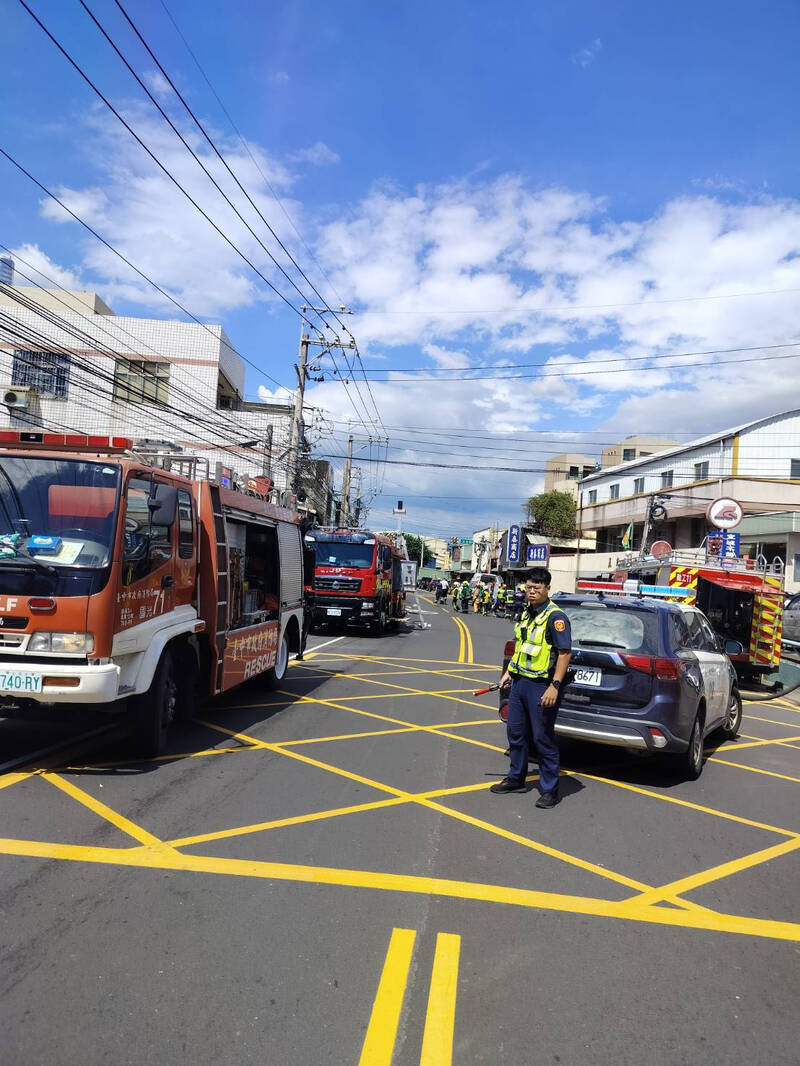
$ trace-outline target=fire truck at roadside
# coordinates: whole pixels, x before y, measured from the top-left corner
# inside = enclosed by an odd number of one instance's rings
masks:
[[[41,432],[0,432],[0,715],[36,709],[57,719],[61,705],[88,704],[102,711],[130,710],[139,753],[152,756],[163,750],[168,728],[175,719],[190,718],[199,702],[259,675],[269,687],[278,687],[286,672],[290,653],[301,651],[303,608],[302,546],[299,520],[295,513],[269,503],[258,480],[250,492],[237,489],[232,471],[218,469],[214,477],[198,476],[205,461],[182,453],[170,456],[137,450],[130,439]]]
[[[659,596],[699,608],[706,616],[722,642],[732,641],[741,645],[741,651],[729,655],[739,677],[756,681],[763,675],[776,672],[780,667],[784,577],[782,561],[777,560],[770,564],[765,558],[717,559],[713,551],[703,552],[689,550],[671,552],[665,559],[639,562],[618,573],[616,582],[578,580],[578,592],[602,592],[606,594]]]
[[[403,581],[402,563],[408,559],[403,538],[359,529],[337,529],[314,527],[306,532],[305,543],[315,549],[316,557],[313,584],[313,618],[315,626],[326,622],[355,623],[368,626],[373,633],[379,634],[405,615],[405,595]]]

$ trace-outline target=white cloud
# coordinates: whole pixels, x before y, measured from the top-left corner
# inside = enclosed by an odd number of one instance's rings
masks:
[[[143,73],[143,79],[153,94],[161,98],[169,98],[172,93],[172,90],[167,80],[159,70],[150,70]]]
[[[275,84],[282,85],[288,84],[290,80],[290,77],[288,73],[284,71],[275,71],[270,76],[270,81]]]
[[[322,141],[318,141],[310,146],[299,150],[295,152],[289,157],[291,161],[303,163],[307,163],[314,166],[320,166],[336,164],[340,161],[339,155],[331,149]]]
[[[602,42],[600,38],[595,38],[590,44],[576,52],[572,57],[573,63],[584,68],[590,65],[595,59],[602,49]]]
[[[257,390],[257,394],[259,401],[267,403],[280,403],[284,404],[290,402],[294,399],[294,393],[283,386],[278,386],[275,390],[270,390],[267,386],[259,385]]]
[[[26,243],[13,248],[10,253],[15,262],[15,284],[20,286],[33,285],[45,287],[55,286],[74,291],[83,289],[85,286],[79,274],[72,270],[59,266],[35,244]]]
[[[800,359],[753,362],[724,362],[769,355],[766,350],[704,356],[675,354],[786,343],[797,338],[796,303],[800,285],[800,202],[768,199],[732,204],[705,194],[673,200],[648,219],[613,220],[604,202],[567,189],[529,190],[518,177],[508,176],[493,182],[419,187],[409,192],[384,184],[321,231],[320,249],[337,290],[350,295],[367,313],[356,315],[355,326],[369,366],[374,351],[418,349],[412,365],[431,367],[418,375],[389,373],[371,385],[386,425],[424,427],[427,441],[436,430],[458,429],[497,434],[495,453],[476,438],[471,448],[453,445],[451,462],[465,451],[477,454],[473,465],[543,466],[548,455],[568,447],[562,427],[583,416],[606,428],[607,444],[628,432],[702,433],[792,406],[800,388]],[[534,474],[461,472],[411,465],[390,470],[399,495],[446,488],[473,500],[485,493],[524,497],[533,487]],[[315,400],[340,419],[354,417],[340,384],[332,382],[314,389]],[[483,380],[454,381],[446,368],[480,364],[486,368]],[[519,380],[508,362],[543,363],[543,377]],[[393,457],[416,463],[434,459],[433,453],[399,451],[405,443],[398,439]],[[527,443],[528,461],[502,462],[520,441]],[[548,429],[557,440],[544,450],[534,434]],[[768,295],[726,299],[742,292]]]
[[[90,134],[86,137],[97,180],[83,189],[55,189],[66,205],[103,235],[129,260],[191,310],[209,318],[261,301],[273,306],[276,299],[236,252],[212,227],[116,121],[96,111],[88,119]],[[124,112],[127,120],[178,181],[261,272],[275,284],[285,284],[262,247],[220,195],[171,131],[143,107],[131,107]],[[238,142],[215,134],[218,146],[265,218],[282,234],[286,234],[286,218],[268,188],[266,179],[279,192],[288,211],[302,223],[302,207],[288,196],[294,179],[285,164],[269,156],[257,145],[249,145],[255,163]],[[112,304],[124,300],[161,313],[174,314],[174,308],[98,241],[80,236],[84,267],[99,279],[95,285]],[[274,244],[249,203],[201,137],[185,129],[184,135],[209,171],[267,247],[274,250]],[[41,213],[47,220],[74,225],[74,220],[50,199],[41,202]]]
[[[517,174],[488,180],[480,173],[470,179],[404,189],[386,181],[369,190],[360,201],[328,213],[315,238],[316,251],[335,287],[358,311],[351,323],[367,364],[381,360],[387,381],[372,380],[373,395],[386,425],[423,427],[427,442],[436,431],[455,429],[495,435],[483,444],[417,451],[395,431],[392,456],[416,465],[390,467],[391,491],[456,495],[527,495],[538,483],[539,473],[457,471],[420,466],[440,454],[450,463],[466,451],[478,456],[466,461],[478,467],[499,456],[517,459],[496,464],[538,469],[559,447],[557,440],[544,450],[536,435],[544,430],[562,440],[581,417],[607,427],[609,439],[635,430],[705,432],[790,406],[800,390],[800,359],[724,365],[724,360],[751,356],[692,356],[652,362],[654,355],[787,343],[797,337],[796,305],[800,285],[800,201],[763,197],[733,202],[711,188],[667,202],[649,218],[615,218],[607,201],[569,188],[532,188]],[[95,115],[90,119],[93,177],[86,187],[58,190],[68,204],[146,272],[193,310],[211,319],[260,302],[277,306],[249,269],[120,128]],[[125,112],[136,129],[186,188],[269,278],[275,277],[267,257],[168,129],[140,108]],[[171,316],[175,312],[103,247],[80,236],[81,271],[111,304],[121,299]],[[259,171],[239,144],[218,135],[220,147],[266,217],[284,237],[287,223]],[[253,144],[250,150],[302,229],[309,224],[302,204],[291,199],[294,177],[288,165]],[[329,379],[308,389],[308,400],[342,423],[356,416],[339,379]],[[253,211],[198,137],[186,136],[245,216],[254,220]],[[544,364],[544,377],[521,379],[509,363]],[[470,365],[484,366],[484,376],[458,382],[448,370]],[[399,354],[408,365],[409,352],[424,374],[399,374],[390,368]],[[62,209],[45,200],[41,214],[53,222],[72,224]],[[261,386],[261,399],[286,398]],[[729,295],[755,292],[773,294],[732,299]]]

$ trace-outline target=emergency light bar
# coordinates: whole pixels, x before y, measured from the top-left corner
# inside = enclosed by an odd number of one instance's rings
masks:
[[[122,453],[131,451],[133,441],[129,438],[74,434],[61,434],[41,432],[24,432],[0,431],[0,446],[4,446],[58,450],[81,451],[111,453]]]
[[[604,593],[616,596],[674,597],[679,598],[695,596],[696,590],[680,587],[644,584],[629,580],[623,583],[615,582],[605,582],[584,580],[576,582],[576,589],[581,592]]]
[[[604,592],[614,592],[623,593],[623,582],[607,582],[584,580],[579,580],[576,584],[577,590],[581,591]]]

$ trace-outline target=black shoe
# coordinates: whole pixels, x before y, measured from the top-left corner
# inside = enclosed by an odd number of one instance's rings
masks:
[[[510,793],[523,793],[527,791],[527,787],[524,781],[520,782],[507,777],[500,781],[490,787],[490,792],[497,794]]]
[[[557,791],[543,792],[536,802],[535,807],[542,809],[550,809],[559,803],[559,796]]]

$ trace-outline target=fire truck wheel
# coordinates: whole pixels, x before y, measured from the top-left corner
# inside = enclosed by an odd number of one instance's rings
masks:
[[[133,699],[134,728],[137,747],[141,755],[147,758],[155,757],[163,753],[166,743],[167,732],[176,715],[178,703],[178,689],[172,654],[169,650],[165,650],[162,655],[149,690]]]
[[[278,651],[278,656],[274,667],[267,670],[264,676],[267,689],[275,690],[280,686],[286,674],[288,665],[289,651],[285,635],[281,641]]]
[[[386,629],[387,619],[386,611],[385,607],[381,607],[377,618],[375,618],[371,624],[371,631],[373,635],[378,636],[383,635]]]
[[[738,735],[742,719],[742,702],[741,697],[736,689],[732,689],[730,695],[728,708],[725,720],[719,730],[726,739],[733,739]]]
[[[191,721],[195,716],[201,701],[199,685],[200,681],[197,659],[193,650],[184,644],[177,652],[175,659],[175,671],[180,680],[177,693],[175,720],[181,722]]]

